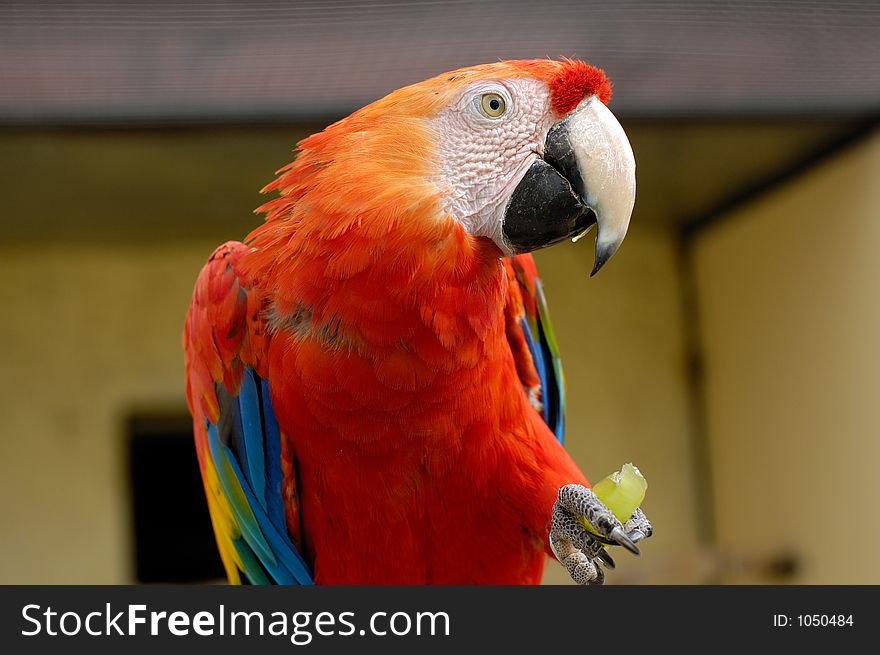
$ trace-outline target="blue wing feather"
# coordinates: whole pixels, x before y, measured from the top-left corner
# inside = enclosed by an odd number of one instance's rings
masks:
[[[218,479],[225,496],[229,502],[231,510],[242,535],[261,561],[274,564],[274,557],[269,546],[264,539],[254,518],[252,509],[243,496],[241,483],[231,466],[235,460],[232,450],[220,443],[220,438],[215,425],[209,422],[207,432],[209,449],[217,472]]]
[[[242,537],[233,541],[247,577],[253,584],[314,584],[309,569],[287,532],[282,494],[280,432],[266,381],[255,375],[252,369],[246,367],[238,396],[232,398],[222,387],[218,389],[221,411],[220,426],[206,421],[208,445],[222,491],[228,501],[236,523]],[[228,441],[232,447],[223,444]]]
[[[526,314],[519,322],[540,386],[540,396],[543,419],[561,444],[564,437],[564,380],[558,349],[549,316],[549,312],[540,279],[534,273],[534,265],[530,258],[519,262],[515,257],[513,265],[523,298],[530,298],[534,304],[526,310]]]
[[[523,317],[521,321],[523,331],[527,345],[540,381],[542,392],[547,389],[547,373],[544,361],[544,356],[540,345],[536,342],[527,318]],[[544,401],[542,410],[544,421],[549,424],[549,409],[548,404]]]
[[[286,530],[285,510],[282,500],[282,483],[283,477],[280,463],[281,459],[280,430],[271,403],[271,398],[267,381],[261,380],[260,394],[263,411],[265,439],[265,457],[267,513],[275,528],[283,534]]]
[[[251,548],[243,538],[234,539],[232,543],[243,565],[243,571],[249,582],[255,585],[271,585],[271,581]]]
[[[564,440],[565,418],[564,406],[564,377],[562,369],[561,360],[549,316],[549,311],[540,278],[535,279],[538,330],[542,353],[543,366],[547,369],[549,364],[549,370],[546,370],[546,382],[544,395],[545,419],[561,444]]]
[[[271,551],[273,555],[271,564],[267,568],[280,584],[311,584],[311,577],[305,564],[295,547],[287,536],[279,534],[261,507],[256,504],[256,499],[248,486],[242,484],[242,489],[250,505],[258,527],[263,537],[269,542]],[[235,461],[230,461],[231,466],[239,480],[243,480],[243,474]]]
[[[243,433],[245,448],[245,461],[241,464],[257,500],[265,510],[266,505],[265,482],[265,457],[263,445],[264,437],[261,419],[261,407],[253,372],[250,368],[246,368],[243,377],[239,392],[237,408],[239,412]]]

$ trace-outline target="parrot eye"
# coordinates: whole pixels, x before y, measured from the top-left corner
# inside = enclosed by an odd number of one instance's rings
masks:
[[[482,95],[481,100],[481,108],[484,114],[491,118],[497,118],[504,114],[506,107],[505,99],[500,95],[496,93],[487,93]]]

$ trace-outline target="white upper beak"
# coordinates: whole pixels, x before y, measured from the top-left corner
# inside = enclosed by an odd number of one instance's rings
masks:
[[[624,130],[612,112],[594,95],[583,100],[569,117],[568,134],[581,176],[584,188],[578,190],[585,204],[596,214],[597,220],[596,254],[593,275],[616,252],[625,237],[634,205],[636,188],[634,155]]]

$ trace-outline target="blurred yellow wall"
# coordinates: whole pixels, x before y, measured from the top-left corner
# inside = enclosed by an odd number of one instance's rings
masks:
[[[696,238],[695,257],[705,363],[708,429],[713,477],[718,546],[734,562],[790,551],[801,565],[795,581],[805,583],[880,583],[877,549],[880,533],[876,514],[880,488],[880,350],[880,132],[874,136],[776,190],[735,211]],[[754,581],[754,574],[730,572],[725,581]]]
[[[648,490],[643,507],[657,530],[639,558],[615,551],[619,567],[608,576],[609,582],[641,582],[664,583],[697,582],[697,572],[685,563],[694,553],[700,530],[695,495],[684,350],[682,303],[680,292],[677,243],[673,232],[639,225],[637,209],[625,244],[598,276],[589,278],[594,256],[589,238],[536,253],[562,355],[567,387],[567,446],[590,480],[597,481],[626,462],[634,462],[648,479]],[[566,572],[554,561],[544,579],[549,582],[569,582]]]
[[[132,410],[180,410],[184,399],[180,330],[195,275],[214,244],[208,242],[160,245],[70,246],[0,247],[0,302],[5,320],[0,321],[0,342],[6,344],[0,390],[4,428],[0,440],[0,516],[5,527],[0,542],[0,583],[120,583],[133,581],[130,500],[127,473],[125,421]]]

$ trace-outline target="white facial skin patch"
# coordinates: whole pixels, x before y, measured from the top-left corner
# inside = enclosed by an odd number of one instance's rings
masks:
[[[542,155],[547,133],[556,120],[551,111],[549,88],[542,82],[528,77],[494,81],[480,81],[467,88],[456,102],[452,103],[431,119],[431,126],[437,135],[439,174],[435,182],[441,191],[445,209],[473,235],[489,237],[503,249],[502,223],[507,202],[535,159]],[[496,95],[502,100],[504,111],[496,118],[485,113],[498,105]]]

